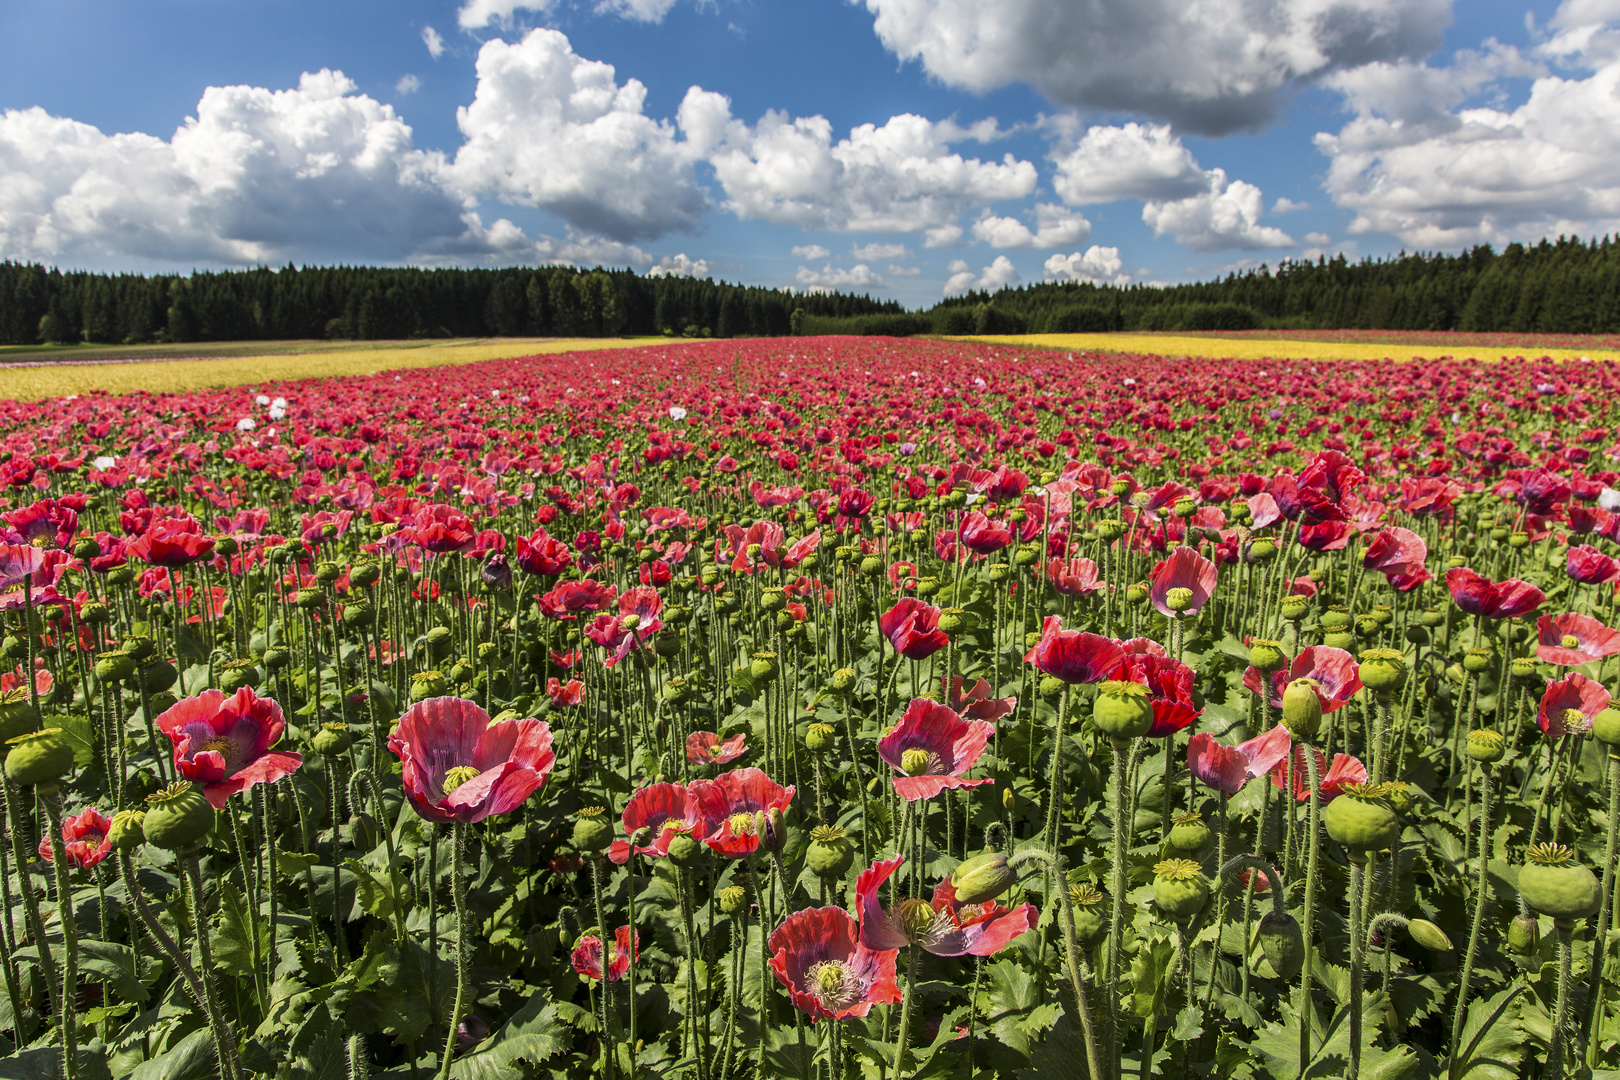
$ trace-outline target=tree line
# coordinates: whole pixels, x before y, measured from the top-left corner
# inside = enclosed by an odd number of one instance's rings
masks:
[[[503,269],[316,267],[197,272],[187,276],[90,273],[0,261],[0,344],[123,343],[332,338],[373,340],[430,337],[544,336],[785,336],[795,332],[805,317],[834,318],[903,313],[899,303],[843,293],[802,294],[687,277],[639,275],[629,270],[518,267]]]

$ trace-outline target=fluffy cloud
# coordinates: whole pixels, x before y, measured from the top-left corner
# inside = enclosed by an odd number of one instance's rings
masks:
[[[1318,134],[1317,145],[1331,160],[1325,187],[1337,205],[1355,211],[1351,233],[1388,233],[1411,246],[1453,248],[1473,243],[1537,238],[1557,233],[1606,232],[1620,227],[1620,59],[1616,45],[1616,5],[1571,0],[1561,7],[1549,26],[1556,32],[1537,49],[1540,58],[1567,67],[1564,74],[1550,74],[1540,61],[1492,43],[1483,51],[1459,53],[1451,66],[1381,65],[1334,79],[1354,117],[1339,132]],[[1466,105],[1469,100],[1498,90],[1502,79],[1532,77],[1528,98],[1516,108]]]
[[[1163,201],[1192,197],[1206,188],[1204,173],[1191,153],[1171,131],[1169,125],[1143,125],[1132,122],[1119,126],[1091,126],[1071,150],[1054,155],[1056,170],[1053,181],[1054,191],[1070,205],[1083,205],[1132,198]]]
[[[647,276],[652,277],[668,276],[673,277],[708,277],[710,268],[707,261],[702,259],[691,259],[683,252],[672,257],[667,255],[647,270]]]
[[[395,92],[403,97],[419,90],[421,86],[421,80],[415,74],[406,74],[399,79],[395,86]]]
[[[959,295],[971,291],[994,292],[1002,288],[1018,284],[1021,278],[1009,258],[1004,256],[998,256],[976,276],[965,260],[954,260],[948,267],[950,274],[943,291],[945,296]]]
[[[467,0],[458,12],[458,24],[465,30],[481,30],[493,25],[511,26],[518,11],[548,12],[558,6],[558,0]],[[660,22],[678,0],[598,0],[593,6],[597,12],[610,13],[641,22]]]
[[[458,123],[466,140],[456,155],[451,177],[468,196],[492,196],[549,211],[577,229],[628,242],[694,228],[707,203],[694,178],[692,144],[679,140],[673,126],[643,114],[646,87],[635,78],[618,85],[613,66],[575,55],[567,36],[553,30],[535,29],[513,44],[495,38],[481,46],[477,62],[478,83],[474,103],[458,110]]]
[[[1373,62],[1420,58],[1436,49],[1451,18],[1451,0],[1251,0],[1242,4],[1181,0],[864,0],[883,44],[902,59],[919,61],[927,72],[950,85],[979,92],[1026,81],[1057,105],[1134,114],[1171,121],[1179,129],[1218,135],[1271,120],[1289,90],[1300,83]]]
[[[421,37],[432,58],[437,59],[445,52],[445,45],[442,35],[430,25],[426,25],[422,30]]]
[[[843,290],[880,287],[886,284],[885,279],[864,263],[857,264],[847,269],[834,267],[830,262],[820,272],[802,266],[796,271],[795,279],[799,286],[812,291]]]
[[[1062,247],[1083,242],[1090,236],[1091,225],[1083,216],[1055,204],[1037,204],[1035,211],[1036,229],[1032,230],[1016,218],[987,215],[974,224],[972,230],[975,239],[996,248],[1017,249]]]
[[[1168,234],[1193,251],[1203,253],[1234,249],[1259,249],[1296,246],[1294,239],[1282,230],[1258,223],[1263,211],[1262,191],[1245,181],[1228,182],[1224,170],[1216,168],[1206,173],[1207,189],[1197,196],[1168,202],[1148,202],[1143,206],[1142,219],[1158,235]]]
[[[874,241],[864,245],[852,245],[852,256],[858,260],[865,261],[876,261],[888,259],[902,259],[908,257],[911,253],[904,245],[900,244],[878,242]]]
[[[464,205],[442,187],[443,160],[413,148],[411,130],[390,107],[356,91],[355,84],[337,71],[304,74],[297,88],[279,91],[243,86],[210,88],[169,142],[146,134],[113,134],[36,109],[0,113],[0,255],[86,265],[129,265],[131,260],[162,264],[278,262],[294,255],[309,260],[398,261],[430,245],[468,236]]]
[[[810,261],[820,260],[828,258],[831,253],[827,248],[817,244],[795,246],[791,249],[791,253],[794,257]]]
[[[821,116],[795,118],[771,110],[752,127],[732,117],[728,98],[692,87],[678,110],[679,126],[693,145],[703,147],[727,198],[726,206],[740,218],[844,232],[926,233],[956,227],[955,221],[971,205],[1025,197],[1036,188],[1035,167],[1008,154],[1000,163],[964,157],[949,148],[952,142],[967,136],[961,128],[908,114],[893,116],[883,125],[863,124],[835,142],[830,122]]]
[[[1122,273],[1123,265],[1118,248],[1093,245],[1084,252],[1075,252],[1069,255],[1055,254],[1046,259],[1043,270],[1045,279],[1049,281],[1070,281],[1124,285],[1131,281],[1131,275]]]

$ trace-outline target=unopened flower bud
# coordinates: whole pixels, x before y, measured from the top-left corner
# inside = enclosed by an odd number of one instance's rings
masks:
[[[963,904],[980,904],[995,899],[1016,881],[1016,872],[1011,869],[1006,855],[999,852],[985,852],[962,863],[953,871],[950,880],[955,892],[956,901]]]
[[[1295,738],[1308,741],[1314,737],[1320,729],[1323,711],[1317,681],[1302,677],[1287,683],[1282,696],[1282,723]]]

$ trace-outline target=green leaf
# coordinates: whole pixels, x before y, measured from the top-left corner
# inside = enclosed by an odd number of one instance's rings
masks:
[[[1131,978],[1132,988],[1130,1004],[1133,1015],[1143,1020],[1163,1014],[1165,1010],[1165,995],[1170,983],[1176,950],[1173,941],[1164,937],[1155,937],[1142,944],[1131,963]]]
[[[205,1026],[193,1032],[160,1056],[139,1065],[130,1073],[128,1080],[196,1080],[217,1075],[217,1059],[211,1034]]]
[[[276,867],[281,876],[290,879],[301,879],[305,872],[321,864],[320,856],[307,853],[284,851],[276,851]]]
[[[1065,1014],[1052,1028],[1044,1041],[1033,1047],[1030,1056],[1031,1068],[1020,1070],[1017,1075],[1020,1080],[1044,1080],[1055,1077],[1084,1077],[1089,1075],[1084,1039],[1073,1023],[1069,1015]]]
[[[220,927],[213,937],[213,957],[216,968],[230,971],[238,975],[250,974],[262,964],[268,947],[268,929],[256,915],[250,911],[239,890],[228,879],[219,882],[220,916]]]
[[[95,762],[93,724],[87,715],[73,713],[48,715],[42,721],[45,727],[55,726],[60,728],[64,739],[73,747],[75,766],[82,769],[89,766]]]
[[[557,1006],[541,994],[535,994],[500,1028],[476,1048],[453,1063],[450,1075],[458,1080],[502,1080],[520,1074],[518,1062],[535,1065],[570,1048],[571,1041],[561,1020]]]
[[[1459,1046],[1453,1048],[1448,1074],[1449,1080],[1514,1080],[1519,1074],[1526,1036],[1521,1020],[1520,996],[1525,988],[1518,986],[1505,989],[1493,997],[1470,1002]]]

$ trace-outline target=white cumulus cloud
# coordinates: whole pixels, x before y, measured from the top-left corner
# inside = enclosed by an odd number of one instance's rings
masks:
[[[1071,281],[1123,285],[1131,281],[1131,275],[1123,273],[1123,263],[1118,248],[1093,245],[1084,252],[1075,252],[1067,255],[1055,254],[1048,257],[1043,268],[1044,278],[1049,281]]]
[[[406,74],[399,79],[395,86],[395,92],[402,96],[406,96],[419,90],[421,86],[421,80],[415,74]]]
[[[994,292],[1002,288],[1018,284],[1022,280],[1015,267],[1007,256],[997,256],[990,265],[986,266],[976,275],[965,260],[954,260],[949,265],[950,276],[945,284],[943,292],[945,296],[959,295],[971,291]]]
[[[709,265],[706,260],[689,258],[684,252],[671,256],[664,256],[659,262],[648,269],[647,276],[652,277],[668,276],[673,277],[709,277]]]
[[[1228,182],[1224,170],[1217,168],[1206,173],[1207,189],[1197,196],[1166,202],[1148,202],[1143,206],[1142,219],[1158,235],[1168,234],[1193,251],[1203,253],[1232,249],[1253,250],[1295,246],[1295,240],[1283,230],[1260,224],[1263,208],[1262,192],[1258,187],[1243,181]]]
[[[546,13],[559,6],[558,0],[467,0],[458,11],[458,23],[463,30],[480,30],[493,26],[510,27],[519,10]],[[679,0],[597,0],[591,5],[596,13],[611,13],[627,19],[650,23],[660,22]]]
[[[1205,175],[1193,155],[1167,125],[1145,125],[1132,122],[1117,126],[1099,125],[1088,128],[1072,149],[1054,156],[1056,168],[1052,187],[1070,206],[1100,203],[1129,198],[1160,201],[1191,197],[1205,188]]]
[[[790,252],[794,257],[809,261],[823,260],[829,257],[831,253],[828,249],[818,244],[794,246]]]
[[[1053,248],[1081,243],[1090,237],[1091,225],[1083,216],[1058,205],[1041,203],[1035,207],[1036,228],[1032,230],[1017,218],[986,215],[974,224],[972,230],[975,239],[996,248],[1012,249]]]
[[[849,268],[835,267],[829,263],[820,272],[801,265],[796,272],[795,279],[799,286],[814,290],[843,290],[879,287],[886,284],[885,279],[862,262]]]
[[[865,261],[876,261],[892,259],[902,259],[910,256],[910,252],[903,244],[887,243],[874,241],[863,245],[852,245],[852,256],[858,260]]]

